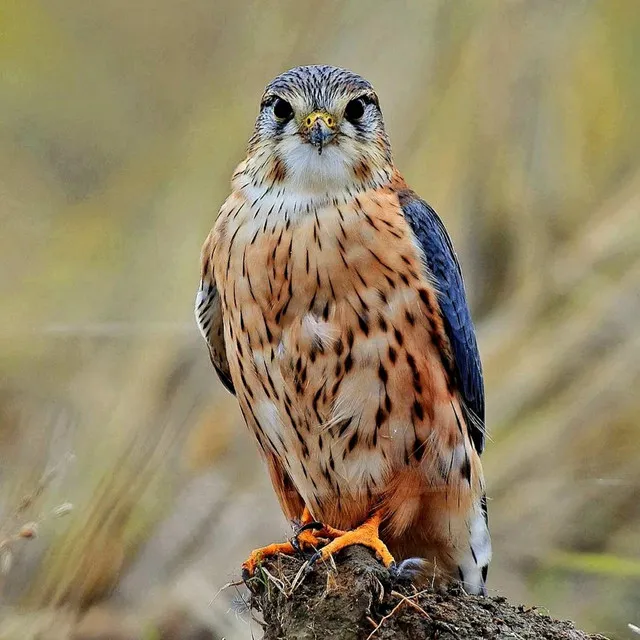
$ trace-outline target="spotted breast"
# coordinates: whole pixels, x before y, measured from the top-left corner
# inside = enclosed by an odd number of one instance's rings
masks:
[[[420,248],[403,213],[396,189],[381,187],[338,203],[333,201],[303,213],[285,203],[277,210],[266,212],[236,191],[226,202],[204,250],[205,273],[209,268],[220,296],[229,373],[243,413],[268,464],[285,513],[294,518],[305,504],[316,518],[335,527],[350,528],[363,521],[374,506],[382,509],[390,549],[400,557],[430,554],[424,545],[455,547],[459,539],[468,537],[467,515],[483,492],[482,469],[467,430],[460,400],[454,386],[453,358],[435,291]]]

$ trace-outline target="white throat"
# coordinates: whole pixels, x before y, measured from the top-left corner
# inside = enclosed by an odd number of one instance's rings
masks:
[[[344,147],[331,144],[327,146],[319,153],[319,149],[309,144],[302,144],[295,138],[285,138],[279,146],[278,152],[283,159],[287,170],[286,185],[291,191],[303,194],[325,195],[329,193],[339,193],[356,187],[352,168],[354,163],[348,152]]]
[[[282,181],[276,182],[266,176],[274,151],[270,149],[259,150],[240,165],[234,175],[233,186],[242,193],[249,202],[258,205],[261,211],[268,211],[272,216],[277,210],[294,220],[298,215],[332,204],[344,204],[350,202],[359,193],[376,188],[391,181],[392,167],[376,168],[366,181],[357,179],[353,168],[362,162],[362,154],[350,139],[342,139],[339,144],[329,144],[319,153],[318,148],[301,142],[297,137],[290,136],[281,140],[275,152],[284,164],[286,171]]]

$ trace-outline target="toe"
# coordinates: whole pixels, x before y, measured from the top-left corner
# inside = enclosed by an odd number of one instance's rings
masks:
[[[245,573],[250,577],[254,575],[257,565],[264,559],[275,556],[279,554],[291,555],[294,553],[295,549],[291,542],[285,542],[283,543],[276,543],[257,549],[253,550],[247,559],[242,565],[242,575],[244,580]]]
[[[314,562],[321,558],[326,561],[332,556],[346,548],[355,545],[362,545],[372,550],[375,554],[378,560],[386,567],[392,566],[395,562],[393,557],[383,542],[376,536],[369,535],[369,531],[358,530],[354,530],[335,539],[324,547],[316,554],[319,558],[314,558]]]
[[[243,563],[241,569],[241,573],[243,581],[247,581],[254,576],[257,565],[257,559],[252,552],[248,559]]]

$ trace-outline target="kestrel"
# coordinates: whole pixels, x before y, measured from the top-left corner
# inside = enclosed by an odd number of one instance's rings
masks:
[[[245,420],[254,435],[285,515],[300,526],[293,540],[254,550],[242,567],[250,575],[261,558],[277,553],[293,553],[300,548],[317,550],[313,559],[326,559],[348,545],[361,544],[371,548],[386,566],[416,567],[418,557],[445,579],[461,581],[468,592],[483,593],[491,549],[480,455],[485,443],[483,374],[460,268],[446,229],[434,210],[409,188],[394,165],[377,96],[369,82],[348,70],[327,66],[303,66],[281,74],[266,87],[246,157],[233,174],[231,191],[202,249],[202,278],[196,301],[196,317],[218,375],[228,390],[236,395]]]

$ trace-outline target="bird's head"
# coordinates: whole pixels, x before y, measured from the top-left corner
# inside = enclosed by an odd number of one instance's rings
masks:
[[[275,78],[265,89],[243,173],[250,176],[254,185],[259,184],[268,188],[277,187],[300,193],[334,193],[340,190],[350,191],[373,187],[387,182],[393,170],[390,147],[377,97],[370,83],[356,74],[344,69],[328,66],[305,66],[292,69]]]

